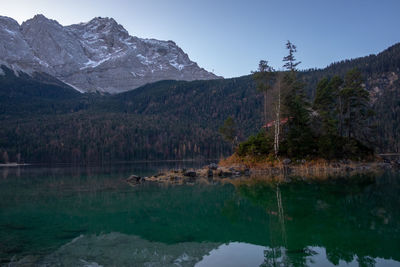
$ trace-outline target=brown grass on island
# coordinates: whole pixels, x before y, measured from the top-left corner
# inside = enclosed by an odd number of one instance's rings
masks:
[[[362,161],[340,160],[328,160],[322,159],[300,160],[292,161],[288,159],[277,159],[273,157],[239,157],[236,153],[226,158],[220,160],[219,165],[227,168],[231,167],[250,168],[252,181],[264,180],[280,182],[286,182],[296,180],[312,180],[316,181],[346,177],[354,177],[360,175],[381,173],[385,170],[391,169],[399,167],[383,161],[380,157],[375,157]]]
[[[237,166],[248,168],[254,170],[283,169],[288,167],[294,169],[306,171],[311,170],[341,169],[355,169],[370,168],[379,166],[386,165],[379,157],[370,158],[366,160],[355,161],[349,160],[328,160],[320,158],[305,160],[299,160],[293,161],[289,159],[277,158],[272,156],[264,157],[253,157],[249,156],[243,157],[239,157],[236,153],[228,157],[221,159],[218,166],[228,167]]]

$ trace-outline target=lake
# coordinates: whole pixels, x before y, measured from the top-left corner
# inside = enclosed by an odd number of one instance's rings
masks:
[[[270,183],[264,180],[216,183],[212,180],[198,184],[174,185],[146,183],[133,187],[124,181],[131,174],[147,176],[164,169],[202,166],[200,162],[157,162],[151,163],[126,163],[100,167],[42,166],[29,166],[0,169],[0,264],[12,266],[342,266],[400,266],[400,174],[390,172],[374,175],[315,182],[306,181],[283,184]]]

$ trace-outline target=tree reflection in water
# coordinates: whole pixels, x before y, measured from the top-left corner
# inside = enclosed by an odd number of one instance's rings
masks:
[[[349,263],[357,259],[359,266],[375,266],[375,258],[394,259],[399,262],[399,255],[396,251],[400,251],[400,237],[397,233],[400,229],[398,208],[400,201],[398,197],[399,189],[399,177],[389,173],[377,179],[373,176],[340,177],[326,181],[298,182],[283,183],[276,179],[272,181],[264,178],[242,181],[235,183],[238,194],[253,203],[264,208],[269,216],[269,243],[264,253],[265,260],[262,266],[308,266],[312,261],[314,255],[319,254],[312,247],[321,247],[326,249],[326,257],[332,264],[337,265],[342,261]]]

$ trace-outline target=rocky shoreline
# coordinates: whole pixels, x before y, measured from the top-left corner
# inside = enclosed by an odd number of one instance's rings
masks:
[[[143,177],[136,175],[132,175],[126,179],[127,183],[133,186],[148,182],[175,184],[214,183],[230,181],[239,179],[264,178],[273,180],[282,179],[286,181],[291,181],[290,177],[296,177],[302,180],[322,180],[334,177],[342,177],[346,175],[350,175],[373,173],[381,172],[387,170],[395,170],[400,169],[400,162],[395,161],[361,162],[354,162],[346,160],[331,162],[307,162],[305,161],[293,162],[289,159],[285,159],[276,164],[266,164],[250,167],[246,164],[238,163],[228,165],[223,163],[218,164],[213,163],[198,169],[176,169],[160,172],[150,177]]]
[[[246,168],[239,168],[218,166],[217,164],[213,163],[198,169],[176,169],[160,172],[150,177],[141,177],[136,175],[132,175],[125,180],[131,185],[137,185],[146,182],[168,183],[173,184],[188,184],[195,183],[201,181],[208,183],[212,181],[225,179],[227,178],[250,177],[251,173],[250,169]]]

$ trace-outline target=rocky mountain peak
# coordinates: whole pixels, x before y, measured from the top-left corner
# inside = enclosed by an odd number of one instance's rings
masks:
[[[26,21],[22,23],[21,27],[26,29],[32,27],[40,26],[41,27],[47,27],[51,26],[53,27],[62,28],[62,24],[61,26],[56,20],[53,20],[49,19],[42,14],[38,14],[33,17],[33,18]]]
[[[88,24],[92,24],[109,25],[118,25],[118,24],[113,18],[107,17],[96,17],[94,18],[88,22]]]
[[[17,21],[9,17],[4,16],[0,16],[0,26],[2,29],[17,30],[18,30],[20,26],[19,25]]]
[[[172,41],[162,41],[154,39],[142,39],[134,36],[130,36],[123,26],[119,24],[112,18],[97,17],[85,23],[74,24],[69,26],[63,26],[56,21],[39,14],[23,23],[20,27],[16,21],[5,17],[0,17],[0,64],[18,66],[21,70],[28,69],[30,74],[32,71],[45,72],[67,83],[80,91],[86,92],[95,91],[114,93],[132,90],[144,84],[167,79],[184,80],[215,79],[219,77],[199,67],[196,63],[191,61],[186,53]],[[18,47],[11,48],[17,41]]]
[[[91,31],[107,33],[112,32],[123,32],[127,34],[129,33],[124,29],[123,25],[118,24],[113,18],[107,18],[98,17],[93,19],[87,23],[84,24],[86,29]]]
[[[49,67],[47,70],[50,74],[57,76],[63,72],[70,72],[76,70],[85,60],[85,54],[78,39],[71,34],[60,24],[56,21],[47,18],[43,15],[36,15],[35,17],[22,23],[21,27],[21,31],[25,39],[37,57]]]
[[[77,35],[82,39],[86,41],[88,45],[101,41],[106,42],[102,45],[113,46],[120,40],[126,39],[130,37],[128,33],[122,25],[118,24],[115,20],[111,18],[106,18],[98,17],[93,19],[86,23],[75,24],[65,27]]]
[[[30,20],[35,21],[50,21],[50,19],[49,19],[42,14],[37,14]]]

